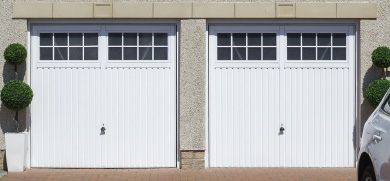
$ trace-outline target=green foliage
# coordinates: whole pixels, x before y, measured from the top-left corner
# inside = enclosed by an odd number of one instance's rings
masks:
[[[386,68],[390,66],[390,48],[386,47],[378,47],[373,51],[371,55],[372,61],[374,65],[380,68]]]
[[[24,46],[18,43],[13,43],[15,44],[11,44],[5,49],[4,53],[4,57],[6,61],[7,62],[14,65],[20,64],[24,62],[27,56],[27,51]]]
[[[1,100],[6,107],[13,110],[20,110],[26,108],[31,102],[33,97],[33,93],[32,90],[29,85],[19,80],[12,80],[6,83],[1,91]]]
[[[388,80],[375,80],[369,84],[366,90],[365,96],[368,101],[372,107],[376,108],[377,107],[384,96],[389,88],[390,88],[390,81]]]

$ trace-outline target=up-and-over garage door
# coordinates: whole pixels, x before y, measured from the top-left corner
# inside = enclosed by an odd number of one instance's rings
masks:
[[[209,43],[209,101],[209,140],[210,166],[215,167],[343,167],[354,166],[355,160],[354,138],[355,132],[354,110],[355,88],[354,78],[355,68],[355,42],[353,26],[216,26],[210,26]]]
[[[31,72],[32,88],[35,95],[31,108],[31,167],[94,167],[98,168],[119,167],[176,167],[176,27],[169,25],[162,26],[88,25],[38,25],[32,27],[32,53]]]

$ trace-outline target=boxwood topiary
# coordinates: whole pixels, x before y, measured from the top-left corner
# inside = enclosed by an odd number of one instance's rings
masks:
[[[11,44],[5,49],[4,53],[4,57],[6,61],[7,62],[11,64],[16,65],[24,62],[27,56],[27,51],[24,46],[18,43],[13,43],[15,44]]]
[[[370,105],[375,108],[377,107],[384,96],[389,88],[390,88],[390,81],[388,80],[375,80],[369,84],[366,90],[365,96]]]
[[[386,47],[378,47],[373,51],[371,55],[372,61],[374,65],[380,68],[386,68],[390,66],[390,48]]]
[[[12,80],[6,83],[1,91],[1,100],[6,107],[13,110],[20,110],[25,108],[31,103],[33,96],[33,92],[29,85],[19,80]]]

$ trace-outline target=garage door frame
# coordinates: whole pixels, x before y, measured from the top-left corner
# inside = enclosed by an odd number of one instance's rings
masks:
[[[71,20],[67,19],[34,19],[30,20],[27,20],[27,44],[26,48],[28,52],[26,60],[27,67],[26,70],[26,81],[30,86],[32,82],[31,77],[32,62],[33,63],[31,55],[32,49],[32,27],[41,25],[45,26],[66,25],[103,25],[126,25],[124,26],[133,25],[139,26],[142,25],[150,25],[154,26],[163,25],[167,26],[168,25],[177,27],[174,30],[176,39],[175,41],[176,47],[174,48],[176,53],[175,54],[175,73],[176,77],[175,82],[175,90],[176,94],[175,99],[175,118],[176,128],[175,132],[176,154],[175,158],[176,162],[176,167],[180,169],[180,159],[179,130],[179,80],[179,63],[180,59],[179,54],[179,37],[180,28],[178,20],[169,20],[165,19],[157,20],[122,20],[118,19],[114,20],[113,19],[107,20],[97,20],[93,19],[87,20],[80,19],[80,20],[75,19]],[[26,168],[31,168],[31,106],[26,109],[26,133],[28,137],[28,146],[26,162]]]
[[[355,127],[353,129],[354,135],[353,133],[354,154],[354,165],[356,168],[356,156],[358,152],[360,143],[360,109],[359,105],[360,101],[360,66],[360,52],[359,48],[360,26],[360,22],[357,20],[311,20],[305,19],[299,20],[295,19],[283,20],[216,20],[212,19],[207,22],[207,27],[205,36],[207,40],[207,47],[206,55],[207,59],[206,70],[206,115],[205,117],[206,121],[206,125],[205,129],[206,133],[206,142],[205,161],[205,165],[208,169],[210,166],[210,92],[210,51],[210,26],[276,26],[336,26],[353,26],[354,44],[353,51],[354,49],[354,62],[352,66],[354,70],[353,75],[353,84],[354,94],[353,98],[354,103],[353,108],[353,115]]]

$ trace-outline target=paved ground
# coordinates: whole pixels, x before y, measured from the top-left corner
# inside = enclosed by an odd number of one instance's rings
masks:
[[[107,180],[111,181],[118,180],[306,180],[351,180],[356,181],[356,168],[214,168],[212,169],[208,169],[196,171],[173,169],[34,169],[26,171],[22,173],[9,173],[0,180],[67,180],[71,181],[80,180]]]

